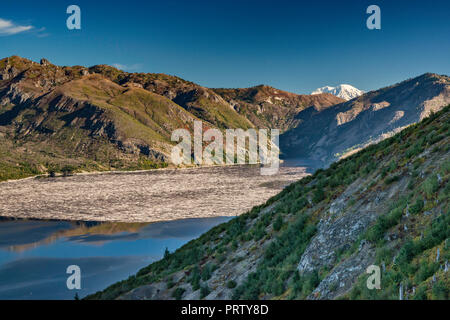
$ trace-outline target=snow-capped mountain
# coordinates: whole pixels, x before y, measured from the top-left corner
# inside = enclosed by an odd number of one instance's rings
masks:
[[[350,85],[346,84],[342,84],[335,87],[327,86],[320,88],[317,89],[311,94],[329,93],[346,100],[350,100],[360,96],[360,95],[364,94],[364,91],[358,89]]]

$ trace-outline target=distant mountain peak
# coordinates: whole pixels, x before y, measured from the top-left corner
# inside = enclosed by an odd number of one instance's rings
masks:
[[[335,87],[327,86],[320,88],[319,88],[312,92],[313,96],[314,94],[329,93],[346,100],[350,100],[360,96],[365,93],[364,92],[364,91],[358,89],[348,84],[341,84]]]
[[[421,120],[433,112],[437,112],[450,103],[450,76],[427,73],[383,88],[366,93],[361,96],[318,112],[306,109],[300,112],[296,117],[301,120],[300,125],[284,133],[280,138],[280,147],[286,158],[318,159],[327,164],[343,156],[356,151],[372,143],[386,138],[408,126]]]

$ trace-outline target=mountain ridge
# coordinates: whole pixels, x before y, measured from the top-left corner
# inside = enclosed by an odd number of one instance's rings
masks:
[[[431,111],[437,111],[450,100],[449,77],[429,73],[368,93],[349,101],[345,101],[328,93],[316,95],[299,95],[263,85],[248,88],[226,89],[209,89],[180,78],[163,74],[128,73],[107,65],[59,67],[42,58],[40,63],[16,56],[0,59],[0,142],[5,146],[0,167],[0,180],[29,176],[67,168],[80,171],[148,168],[166,166],[173,143],[170,139],[170,132],[177,128],[184,128],[193,133],[193,121],[203,121],[203,128],[217,128],[221,130],[229,128],[260,128],[281,129],[280,144],[283,158],[304,158],[328,164],[335,159],[351,154],[369,144],[381,140],[418,121]]]
[[[439,111],[442,107],[450,102],[450,76],[427,73],[417,77],[409,79],[393,85],[366,93],[359,97],[349,101],[335,105],[320,112],[310,108],[304,110],[297,115],[301,123],[296,127],[284,133],[280,138],[280,145],[287,158],[312,158],[327,164],[346,153],[355,150],[380,139],[385,135],[389,136],[400,129],[419,121],[431,112]]]
[[[140,73],[128,73],[107,65],[62,67],[54,65],[46,59],[41,59],[40,63],[16,56],[0,59],[0,144],[4,147],[0,154],[0,180],[19,178],[44,173],[75,171],[133,170],[167,166],[171,148],[175,144],[170,139],[172,130],[184,128],[193,133],[193,121],[202,121],[204,129],[215,128],[221,130],[237,128],[280,128],[284,131],[296,124],[285,120],[285,114],[296,114],[311,105],[325,108],[343,100],[325,95],[310,97],[286,93],[291,99],[288,105],[280,107],[278,103],[269,108],[264,101],[237,108],[214,91],[178,77],[162,74]],[[265,95],[271,95],[275,89],[265,90]],[[265,109],[262,113],[255,112],[255,108]],[[280,108],[284,111],[278,115]]]

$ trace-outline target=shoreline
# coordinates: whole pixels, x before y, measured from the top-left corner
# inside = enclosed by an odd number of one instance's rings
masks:
[[[238,164],[232,163],[234,164],[210,165],[196,165],[181,167],[169,167],[149,169],[135,170],[116,170],[94,171],[88,171],[76,172],[65,176],[61,174],[57,175],[54,177],[50,177],[49,174],[42,174],[16,179],[11,179],[0,181],[0,185],[4,183],[37,179],[54,179],[71,177],[76,176],[100,175],[115,174],[130,174],[143,173],[163,171],[178,170],[186,170],[211,168],[224,167],[249,166],[247,167],[262,166],[259,164]],[[284,162],[281,159],[280,164]]]
[[[190,217],[182,218],[171,220],[157,220],[153,221],[133,222],[117,221],[109,220],[105,221],[87,220],[80,220],[58,219],[44,219],[31,217],[27,218],[18,217],[10,216],[0,216],[0,223],[5,222],[58,222],[63,223],[65,222],[70,223],[91,224],[94,226],[104,224],[134,224],[132,225],[139,224],[146,225],[158,223],[164,223],[180,221],[189,220],[205,219],[226,218],[233,218],[236,216],[215,216],[201,217],[203,216],[195,217]]]

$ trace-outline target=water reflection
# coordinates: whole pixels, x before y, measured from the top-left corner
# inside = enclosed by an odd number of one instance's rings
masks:
[[[77,292],[81,297],[101,289],[115,282],[126,278],[151,262],[161,258],[166,247],[172,251],[218,224],[228,221],[229,217],[189,219],[166,222],[150,223],[116,223],[49,221],[0,219],[0,299],[72,299],[76,293],[66,288],[66,269],[68,265],[75,264],[80,266],[82,271],[82,289]]]

